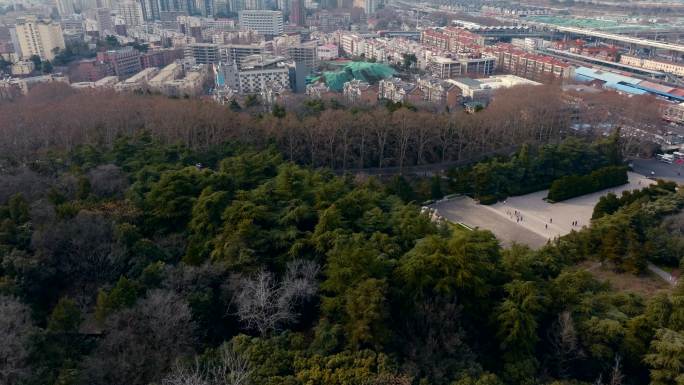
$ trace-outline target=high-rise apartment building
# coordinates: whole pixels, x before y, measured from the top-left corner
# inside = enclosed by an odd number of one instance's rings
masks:
[[[216,14],[215,0],[199,0],[198,9],[202,16],[206,17],[210,17]]]
[[[140,0],[143,15],[143,19],[147,21],[158,20],[160,19],[160,8],[158,0]]]
[[[96,18],[99,32],[101,37],[103,37],[110,33],[114,31],[114,24],[113,20],[111,16],[111,10],[108,8],[97,8],[96,11]]]
[[[290,7],[289,22],[294,25],[303,26],[305,22],[306,10],[305,12],[304,0],[290,0],[291,2]]]
[[[184,0],[159,0],[159,6],[160,12],[180,12],[185,14],[189,11],[188,5],[188,1]]]
[[[265,6],[264,0],[244,0],[244,9],[247,10],[262,10],[266,9]]]
[[[245,0],[228,0],[228,9],[230,12],[237,13],[241,11],[246,9],[245,4]]]
[[[17,19],[15,28],[16,44],[15,48],[19,57],[23,59],[29,59],[32,55],[37,55],[43,60],[53,60],[56,50],[65,48],[65,43],[60,24],[55,22],[39,20],[33,16],[27,16],[22,18]]]
[[[365,0],[364,3],[364,10],[366,14],[366,15],[370,15],[376,13],[377,7],[377,0]]]
[[[271,36],[283,34],[283,15],[281,11],[258,10],[245,10],[239,12],[239,23],[242,28],[256,31],[261,34]]]
[[[55,0],[55,4],[59,14],[61,17],[65,17],[71,15],[75,13],[75,9],[73,0]]]
[[[144,20],[142,7],[140,3],[132,0],[126,0],[117,4],[116,12],[124,21],[127,27],[143,25]]]

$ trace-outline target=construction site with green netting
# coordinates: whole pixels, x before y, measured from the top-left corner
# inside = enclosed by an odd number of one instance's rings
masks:
[[[323,80],[327,87],[334,91],[341,92],[345,83],[354,80],[358,80],[363,81],[369,84],[375,84],[381,80],[393,77],[397,73],[393,68],[385,64],[361,61],[340,62],[329,62],[328,65],[339,66],[339,70],[329,71],[323,71],[320,75],[309,77],[306,83],[313,84]]]

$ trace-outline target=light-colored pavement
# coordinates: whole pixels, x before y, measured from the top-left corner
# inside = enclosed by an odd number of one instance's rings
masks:
[[[547,239],[515,223],[505,219],[495,210],[483,205],[480,205],[472,199],[468,197],[459,197],[445,201],[441,201],[431,205],[441,215],[450,221],[456,223],[463,223],[471,227],[476,227],[492,231],[504,246],[510,246],[514,241],[522,244],[526,244],[536,248],[544,245],[547,241]]]
[[[649,262],[647,266],[648,269],[655,274],[668,283],[673,286],[676,286],[677,283],[677,279],[669,273],[661,269],[655,265]]]
[[[478,204],[468,197],[461,197],[451,200],[438,202],[433,205],[441,215],[453,222],[462,222],[470,226],[491,230],[506,246],[514,242],[526,244],[534,248],[541,247],[549,240],[589,225],[593,210],[600,197],[610,192],[620,195],[622,191],[640,189],[654,182],[636,173],[629,173],[629,183],[624,185],[604,190],[553,204],[544,201],[548,190],[510,198],[506,201],[487,206]]]

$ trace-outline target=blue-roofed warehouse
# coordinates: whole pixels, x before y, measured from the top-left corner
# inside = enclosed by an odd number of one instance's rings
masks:
[[[575,79],[584,82],[591,82],[598,81],[602,83],[604,87],[616,90],[617,91],[634,95],[641,95],[648,94],[680,102],[684,101],[684,90],[631,77],[616,73],[588,67],[580,67],[575,70]]]

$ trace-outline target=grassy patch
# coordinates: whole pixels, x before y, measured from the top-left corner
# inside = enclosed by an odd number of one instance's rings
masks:
[[[665,290],[669,290],[671,286],[658,277],[648,271],[641,275],[637,276],[627,273],[618,273],[606,265],[602,266],[597,261],[586,261],[578,265],[578,268],[588,271],[599,281],[606,282],[616,291],[628,291],[636,293],[646,297],[651,297],[656,293]]]

